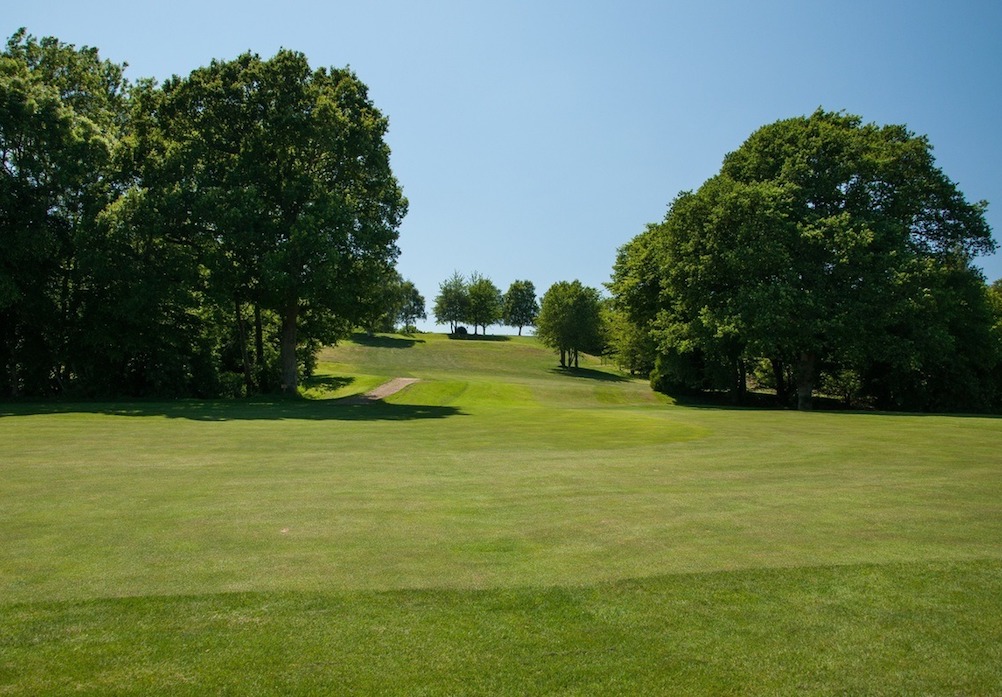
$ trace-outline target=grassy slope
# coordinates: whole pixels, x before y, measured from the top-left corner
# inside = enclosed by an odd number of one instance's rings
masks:
[[[458,343],[427,335],[417,342],[386,338],[327,351],[312,394],[343,397],[395,376],[417,376],[423,381],[373,407],[323,401],[0,407],[0,693],[155,692],[561,693],[701,692],[706,693],[997,693],[1002,680],[1002,419],[679,408],[594,363],[576,375],[561,374],[531,339]]]

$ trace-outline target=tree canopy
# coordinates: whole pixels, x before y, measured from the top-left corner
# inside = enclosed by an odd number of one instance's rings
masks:
[[[951,389],[959,382],[975,384],[999,357],[987,331],[987,302],[984,282],[971,260],[996,248],[984,218],[985,202],[970,203],[934,163],[929,142],[900,126],[864,125],[857,116],[819,111],[808,117],[786,119],[757,130],[737,151],[726,156],[721,172],[695,191],[679,194],[665,218],[620,250],[610,287],[625,315],[652,335],[658,352],[654,380],[661,388],[733,388],[742,391],[748,365],[768,361],[781,398],[795,385],[799,408],[809,408],[820,375],[849,370],[858,376],[864,392],[882,405],[927,408],[983,404],[990,396]]]
[[[365,85],[348,69],[312,69],[302,54],[284,49],[267,61],[252,53],[211,64],[158,86],[148,79],[128,86],[120,67],[100,60],[95,49],[77,49],[52,39],[37,40],[22,31],[12,37],[0,59],[0,150],[3,154],[0,195],[3,254],[0,269],[0,358],[6,367],[2,380],[10,393],[216,394],[229,392],[233,373],[250,390],[276,387],[294,394],[300,370],[308,369],[315,346],[342,336],[371,309],[375,287],[392,271],[397,254],[397,230],[407,206],[389,165],[385,118],[370,101]]]
[[[389,165],[389,150],[383,139],[388,123],[369,100],[365,86],[348,69],[311,69],[304,55],[284,49],[267,61],[249,53],[227,62],[215,61],[186,78],[167,81],[159,114],[165,136],[158,144],[170,148],[159,154],[168,178],[190,201],[195,234],[208,239],[219,276],[236,303],[249,298],[277,314],[281,325],[280,358],[282,389],[293,394],[297,386],[297,345],[303,315],[333,316],[349,327],[360,318],[357,312],[366,291],[396,259],[397,229],[407,207]],[[312,339],[333,340],[337,335],[324,332]]]
[[[450,325],[450,333],[455,334],[459,325],[467,320],[469,312],[469,291],[466,279],[456,270],[451,276],[440,284],[439,293],[434,300],[433,311],[436,322]]]
[[[418,319],[425,320],[427,317],[425,306],[425,300],[412,281],[407,280],[402,283],[400,287],[400,305],[396,317],[403,326],[404,331],[411,329]]]
[[[543,344],[559,352],[561,367],[579,366],[579,353],[601,353],[603,345],[601,302],[598,290],[585,286],[576,280],[572,282],[561,281],[552,285],[543,296],[537,323],[536,335]]]
[[[456,270],[450,278],[440,284],[439,293],[434,302],[434,315],[437,323],[450,325],[450,334],[456,334],[463,323],[473,324],[475,335],[480,327],[486,336],[487,327],[502,320],[503,314],[503,297],[501,292],[491,280],[476,271],[467,279]]]
[[[368,298],[363,301],[366,307],[361,325],[371,334],[377,332],[393,332],[399,327],[404,332],[419,319],[426,319],[425,301],[412,281],[404,279],[396,269],[389,269],[378,283],[372,286]]]
[[[476,332],[476,327],[481,327],[485,336],[487,327],[498,322],[502,319],[502,294],[495,284],[487,277],[475,272],[471,277],[467,287],[469,302],[466,320],[473,324]]]
[[[57,391],[70,380],[76,353],[89,269],[81,256],[98,231],[98,215],[118,194],[114,159],[121,133],[121,120],[127,87],[122,66],[101,60],[96,49],[69,45],[52,38],[37,40],[22,29],[10,38],[0,58],[0,359],[5,369],[0,379],[9,394],[45,394]]]
[[[508,291],[503,295],[502,312],[502,320],[507,326],[517,327],[520,337],[524,326],[534,326],[539,312],[539,304],[537,300],[534,284],[527,280],[516,280],[510,284]]]

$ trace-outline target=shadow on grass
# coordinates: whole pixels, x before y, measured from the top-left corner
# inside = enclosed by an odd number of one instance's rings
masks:
[[[737,403],[729,392],[707,392],[699,394],[679,393],[666,393],[676,405],[695,408],[725,410],[767,410],[778,411],[789,410],[792,409],[777,402],[774,395],[766,395],[751,393],[746,394],[743,402]]]
[[[798,411],[794,404],[780,404],[772,393],[748,393],[742,403],[735,403],[728,392],[708,392],[697,395],[685,394],[669,394],[676,405],[707,410],[736,411]],[[847,407],[842,400],[823,396],[814,396],[813,407],[808,413],[867,415],[890,417],[935,417],[1002,419],[1002,415],[994,413],[962,412],[949,412],[893,411],[874,408]]]
[[[352,335],[351,340],[355,343],[368,347],[383,348],[404,349],[413,347],[416,343],[424,343],[425,339],[410,338],[380,335],[370,335],[360,332]]]
[[[622,376],[598,370],[584,368],[558,367],[550,369],[550,374],[593,380],[608,382],[629,382],[630,380]]]
[[[333,392],[345,387],[355,382],[355,377],[327,375],[314,375],[304,381],[302,386],[307,389],[321,389]]]
[[[171,402],[61,403],[56,402],[34,403],[12,403],[0,404],[0,417],[54,414],[97,414],[133,417],[161,417],[199,421],[281,420],[344,421],[403,421],[425,419],[441,419],[464,414],[459,408],[447,406],[410,405],[390,404],[377,400],[366,403],[351,403],[347,400],[273,399],[244,400],[180,400]]]
[[[447,334],[448,338],[453,340],[462,341],[498,342],[507,342],[511,340],[511,337],[506,335],[496,335],[468,334],[464,335],[456,334]]]

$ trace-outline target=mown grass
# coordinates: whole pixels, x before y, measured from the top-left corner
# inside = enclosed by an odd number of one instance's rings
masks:
[[[553,357],[530,340],[456,341],[426,336],[365,339],[324,352],[311,400],[0,406],[0,694],[354,693],[359,694],[999,694],[1002,686],[1002,419],[680,408],[594,360],[577,372],[555,370]],[[338,400],[400,375],[422,381],[375,405],[350,405]]]

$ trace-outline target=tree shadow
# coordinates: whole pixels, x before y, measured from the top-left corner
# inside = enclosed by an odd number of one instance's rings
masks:
[[[763,395],[752,393],[746,394],[743,402],[736,402],[734,397],[728,392],[709,391],[697,394],[687,393],[676,393],[668,392],[664,393],[674,401],[675,405],[702,409],[739,410],[750,411],[754,410],[777,411],[790,410],[790,407],[777,402],[774,395]]]
[[[271,398],[247,400],[180,400],[171,402],[63,403],[57,402],[0,404],[0,418],[19,416],[57,414],[97,414],[128,417],[157,417],[212,422],[269,420],[346,421],[402,421],[426,419],[441,419],[465,414],[459,408],[446,406],[389,404],[379,400],[356,404],[345,400],[320,400]]]
[[[355,377],[324,374],[322,375],[314,375],[303,381],[303,387],[309,389],[318,388],[333,392],[352,384],[355,380]]]
[[[511,337],[506,335],[497,335],[467,334],[465,335],[453,334],[446,335],[452,340],[469,341],[492,342],[506,342],[511,340]]]
[[[561,367],[557,367],[549,370],[551,374],[559,375],[577,378],[608,382],[629,382],[630,380],[622,376],[598,370],[585,368]]]
[[[697,395],[667,393],[677,406],[706,410],[735,411],[781,411],[798,412],[794,405],[781,404],[776,401],[774,395],[749,393],[743,403],[735,403],[728,392],[709,392]],[[948,412],[893,411],[870,408],[848,407],[839,399],[822,396],[814,396],[812,409],[805,413],[815,413],[849,415],[865,415],[887,417],[939,417],[962,418],[1002,419],[1002,414],[970,412]]]
[[[370,335],[360,332],[356,332],[351,338],[353,342],[367,347],[382,348],[403,349],[410,348],[419,343],[425,343],[425,339],[399,337],[382,335]]]

